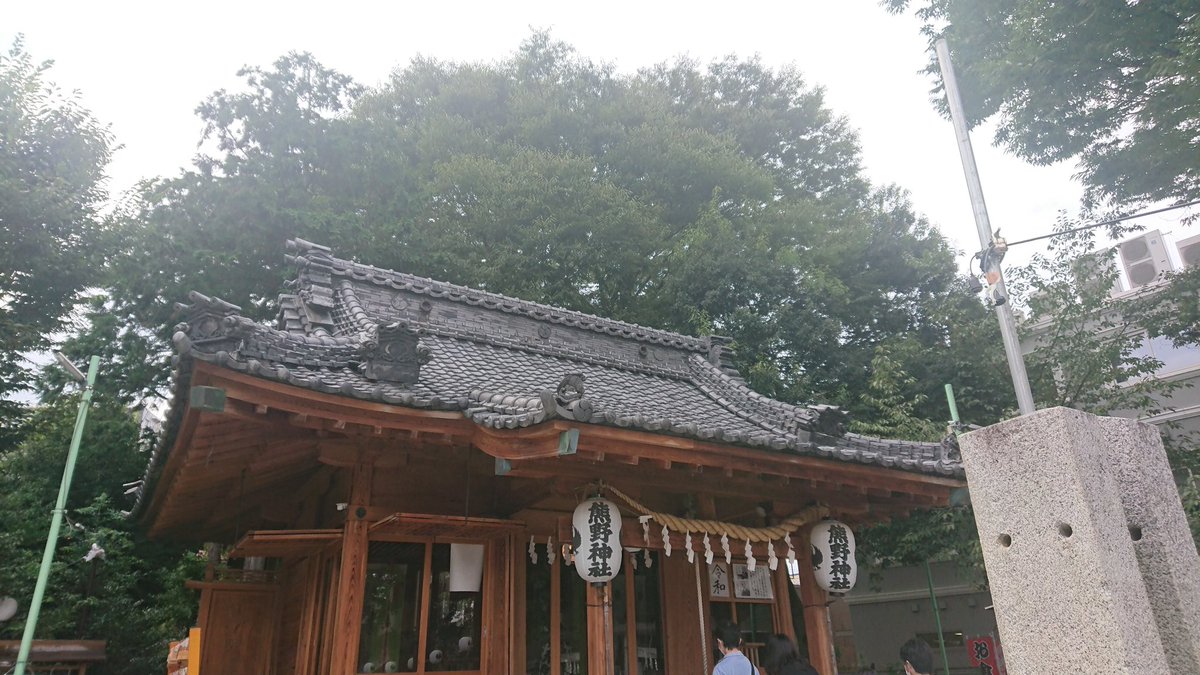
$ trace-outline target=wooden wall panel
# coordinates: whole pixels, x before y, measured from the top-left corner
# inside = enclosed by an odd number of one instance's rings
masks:
[[[262,675],[272,673],[272,650],[277,594],[275,590],[258,587],[238,588],[236,583],[203,589],[203,618],[200,625],[203,638],[201,661],[201,672],[225,675]]]
[[[321,583],[327,593],[319,624],[318,666],[315,672],[320,675],[330,673],[332,668],[335,641],[334,636],[334,627],[336,623],[341,560],[340,555],[332,555],[328,560]]]
[[[290,674],[297,672],[297,652],[310,580],[309,570],[311,565],[308,559],[289,560],[280,572],[280,589],[277,615],[275,657],[275,674]]]
[[[703,640],[699,620],[701,608],[697,592],[696,572],[698,567],[689,563],[682,554],[669,557],[659,556],[663,593],[664,631],[666,670],[672,673],[704,673],[703,657],[707,642],[707,635],[712,633],[712,627],[707,625],[709,615],[707,607],[703,607],[705,620]],[[710,659],[709,668],[710,673],[713,665]]]

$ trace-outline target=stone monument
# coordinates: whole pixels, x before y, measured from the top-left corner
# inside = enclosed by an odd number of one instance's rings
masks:
[[[1112,673],[1200,673],[1200,564],[1157,429],[1152,426],[1123,418],[1103,418],[1067,408],[1051,408],[963,435],[960,442],[1008,670],[1019,674]]]

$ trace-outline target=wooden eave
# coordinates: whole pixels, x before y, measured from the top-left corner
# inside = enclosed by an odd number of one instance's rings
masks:
[[[283,558],[303,556],[319,552],[329,546],[340,545],[343,535],[342,529],[252,531],[243,536],[229,553],[230,558],[257,557],[272,557]]]
[[[958,479],[803,455],[711,443],[689,438],[556,419],[528,428],[497,430],[476,425],[460,412],[415,409],[337,396],[258,378],[202,362],[195,362],[190,384],[223,388],[227,397],[223,414],[187,409],[142,517],[152,536],[189,530],[200,520],[211,531],[243,512],[269,503],[272,491],[306,484],[325,466],[350,466],[360,460],[359,449],[373,446],[376,467],[403,466],[410,452],[473,447],[505,463],[503,474],[515,478],[573,478],[577,480],[634,480],[644,485],[781,498],[818,500],[859,521],[886,519],[918,508],[947,504],[952,491],[966,484]],[[569,430],[579,431],[574,454],[561,454],[560,437]]]

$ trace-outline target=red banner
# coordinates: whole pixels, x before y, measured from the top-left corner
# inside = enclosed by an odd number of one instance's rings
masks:
[[[976,668],[981,675],[1004,675],[1004,671],[1000,665],[1000,658],[997,652],[996,640],[991,636],[967,637],[966,646],[971,667]]]

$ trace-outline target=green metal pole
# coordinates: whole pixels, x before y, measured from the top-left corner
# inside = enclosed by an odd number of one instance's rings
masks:
[[[958,410],[956,404],[952,384],[947,383],[944,386],[952,421],[956,423],[960,422]]]
[[[947,653],[938,604],[934,589],[931,568],[927,559],[925,565],[927,575],[929,592],[935,618],[939,642],[943,663],[943,667],[945,675],[950,675]]]
[[[77,458],[99,364],[99,356],[91,356],[86,379],[86,384],[79,407],[73,434],[55,507],[52,512],[50,528],[39,572],[29,610],[15,667],[14,675],[24,675],[52,563],[62,520]]]

